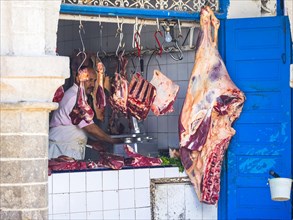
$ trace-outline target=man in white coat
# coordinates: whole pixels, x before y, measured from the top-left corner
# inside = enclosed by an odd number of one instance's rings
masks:
[[[75,84],[65,92],[63,97],[59,104],[58,109],[54,111],[50,122],[49,139],[49,159],[56,158],[61,155],[65,155],[76,159],[81,160],[85,159],[85,153],[86,149],[92,148],[98,151],[101,149],[100,145],[87,145],[88,139],[89,137],[102,142],[111,143],[109,144],[119,143],[119,140],[112,138],[107,134],[92,121],[88,123],[83,120],[77,125],[73,125],[73,124],[69,115],[74,107],[77,99],[77,95],[79,80],[77,76]],[[89,79],[84,82],[85,91],[88,96],[93,92],[97,76],[93,68],[89,67],[86,67],[89,74]]]

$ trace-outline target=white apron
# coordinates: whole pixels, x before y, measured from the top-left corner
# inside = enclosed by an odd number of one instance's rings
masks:
[[[83,160],[85,155],[85,149],[87,141],[87,137],[84,131],[73,124],[72,126],[61,126],[50,128],[49,135],[49,156],[48,154],[49,159],[54,158],[56,158],[61,155],[64,155],[75,158],[77,160]]]

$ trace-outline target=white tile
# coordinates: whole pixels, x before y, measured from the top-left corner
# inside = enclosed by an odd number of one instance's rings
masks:
[[[143,188],[139,189],[135,189],[135,207],[137,208],[141,207],[145,207],[150,206],[150,188]]]
[[[150,171],[150,178],[153,179],[160,178],[164,178],[164,168],[151,168]]]
[[[190,184],[186,184],[185,187],[185,194],[184,192],[185,198],[185,219],[202,219],[203,214],[202,209],[202,203],[200,203],[194,190],[192,185]]]
[[[119,220],[119,210],[107,210],[109,211],[105,211],[103,212],[104,218],[104,220]]]
[[[85,192],[85,174],[87,173],[83,172],[77,172],[75,173],[70,173],[70,192]]]
[[[185,211],[185,206],[184,208],[185,203],[184,190],[184,184],[168,184],[167,189],[168,187],[168,219],[180,219]]]
[[[53,193],[68,193],[69,191],[69,173],[55,173],[57,174],[53,174]]]
[[[103,209],[106,210],[118,209],[118,191],[104,191],[103,194]]]
[[[86,191],[98,191],[102,190],[102,172],[100,171],[94,171],[92,172],[86,172]]]
[[[165,184],[157,184],[156,187],[155,192],[154,205],[154,219],[167,219],[168,215],[167,208],[168,208],[167,204],[168,198],[167,189],[167,185]]]
[[[96,211],[94,212],[87,212],[87,220],[102,220],[103,218],[103,212],[101,211]]]
[[[179,177],[187,177],[187,175],[185,171],[185,170],[182,172],[179,171]]]
[[[151,208],[140,208],[136,209],[136,220],[150,220],[151,218]]]
[[[148,187],[150,186],[149,169],[135,169],[134,173],[135,175],[135,188],[141,188]]]
[[[51,175],[52,176],[48,176],[48,194],[52,194],[53,192],[53,184],[52,186],[53,182],[53,176]]]
[[[70,213],[70,220],[82,220],[87,218],[87,213],[86,212],[82,212],[80,213]]]
[[[132,169],[128,169],[130,170],[120,170],[119,173],[119,189],[129,189],[134,188],[134,170]]]
[[[85,212],[86,210],[86,193],[84,192],[80,193],[71,193],[70,196],[70,212]]]
[[[57,220],[66,220],[70,219],[70,214],[69,213],[67,214],[62,214],[52,215],[52,219]]]
[[[128,189],[124,190],[119,190],[119,207],[120,209],[129,208],[134,208],[134,203],[135,199],[134,194],[134,189]]]
[[[121,209],[119,210],[120,214],[120,220],[135,220],[135,209]]]
[[[53,195],[48,195],[48,213],[49,215],[53,214],[53,205],[52,207],[53,203]]]
[[[217,215],[218,211],[217,206],[215,205],[202,204],[203,210],[202,208],[203,212],[203,220],[214,220],[214,219],[216,220],[217,219]]]
[[[165,178],[172,177],[179,177],[179,171],[178,167],[168,167],[166,168],[165,169]]]
[[[102,197],[103,193],[101,192],[87,192],[87,211],[99,211],[103,209],[103,199]]]
[[[53,214],[65,213],[69,213],[69,193],[66,193],[62,194],[53,194]]]
[[[117,190],[118,188],[118,171],[103,171],[103,181],[102,179],[103,183],[103,190]]]
[[[53,220],[53,215],[48,215],[48,220]]]

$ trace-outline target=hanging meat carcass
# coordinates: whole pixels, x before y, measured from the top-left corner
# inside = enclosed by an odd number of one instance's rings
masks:
[[[84,81],[88,80],[88,75],[87,68],[84,69],[79,71],[78,75],[80,83],[77,94],[77,100],[75,105],[73,109],[69,115],[73,124],[75,125],[79,124],[82,120],[84,120],[88,123],[93,120],[94,114],[93,110],[92,109],[88,104],[86,100],[86,97],[84,85]]]
[[[96,114],[96,118],[100,120],[100,121],[104,121],[104,113],[106,105],[106,96],[104,90],[104,83],[105,75],[104,71],[105,69],[103,64],[100,59],[96,57],[92,57],[92,59],[94,63],[97,76],[97,80],[92,94],[93,102],[93,107]]]
[[[166,114],[174,111],[173,106],[179,90],[179,86],[176,84],[162,73],[158,70],[154,70],[153,78],[150,82],[156,89],[156,96],[153,103],[151,107],[151,109],[154,113],[157,116]]]
[[[127,113],[127,109],[128,89],[128,83],[127,79],[126,66],[128,62],[126,58],[122,56],[119,56],[118,65],[115,75],[115,77],[111,87],[111,95],[109,99],[109,101],[113,109],[117,111],[117,110],[120,111],[126,115]]]
[[[138,73],[137,73],[133,75],[133,76],[129,86],[128,102],[127,104],[128,110],[132,116],[136,117],[138,120],[142,120],[146,118],[156,96],[156,88],[150,83],[146,80]]]
[[[226,150],[235,131],[231,126],[234,121],[240,116],[245,99],[244,95],[231,80],[229,76],[224,63],[221,58],[217,48],[217,35],[219,26],[219,22],[209,7],[205,7],[201,9],[200,20],[201,30],[197,42],[197,49],[195,57],[195,62],[190,79],[184,103],[180,114],[179,125],[180,153],[181,160],[190,179],[194,187],[200,201],[209,204],[216,204],[219,198],[221,165]],[[214,35],[212,37],[212,26]]]

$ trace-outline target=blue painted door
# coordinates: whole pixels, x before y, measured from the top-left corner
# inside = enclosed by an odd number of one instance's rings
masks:
[[[233,81],[245,94],[247,98],[241,115],[234,125],[236,133],[232,140],[227,153],[225,176],[226,176],[226,211],[226,219],[291,219],[291,206],[290,201],[284,202],[275,202],[270,199],[270,190],[268,184],[269,172],[271,168],[283,177],[291,177],[291,148],[292,144],[291,133],[292,128],[291,115],[291,109],[292,99],[289,85],[290,49],[291,42],[290,37],[289,22],[287,17],[279,16],[275,17],[236,19],[228,19],[225,23],[226,66]]]

